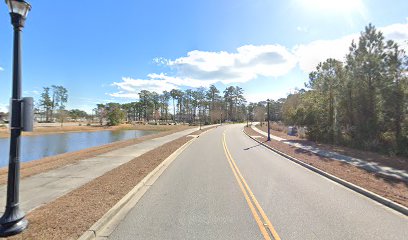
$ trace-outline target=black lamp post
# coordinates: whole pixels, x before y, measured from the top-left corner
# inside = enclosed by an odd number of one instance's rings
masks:
[[[198,112],[199,116],[199,130],[201,130],[201,107],[199,104],[199,114]]]
[[[223,116],[222,112],[222,108],[220,105],[220,125],[222,125],[222,114]]]
[[[247,126],[246,126],[248,129],[249,125],[249,115],[247,113]]]
[[[247,106],[246,112],[247,110],[247,115],[246,113],[247,117],[246,115],[247,119],[247,127],[249,127],[249,111]]]
[[[4,237],[18,234],[28,227],[28,222],[25,218],[25,214],[19,207],[19,186],[20,164],[20,139],[22,128],[22,109],[21,86],[21,44],[20,35],[27,15],[31,8],[30,4],[22,0],[6,0],[11,16],[11,20],[14,30],[13,66],[13,80],[11,106],[11,113],[10,132],[11,130],[10,144],[9,163],[7,189],[7,199],[5,212],[0,219],[0,237]]]
[[[271,100],[267,99],[267,120],[268,136],[267,141],[271,141],[270,134],[270,110],[269,112],[270,101]]]

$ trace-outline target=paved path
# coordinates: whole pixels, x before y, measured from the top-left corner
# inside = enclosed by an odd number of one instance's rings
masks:
[[[282,239],[288,240],[329,239],[356,239],[366,240],[384,239],[395,240],[408,239],[408,218],[398,213],[300,166],[265,148],[249,138],[242,131],[243,125],[236,124],[217,128],[199,137],[183,152],[174,161],[107,238],[112,239],[228,239],[272,239],[272,231]],[[223,148],[223,134],[225,130],[226,145],[229,150]],[[229,152],[232,157],[227,157]]]
[[[20,206],[26,213],[63,195],[73,190],[113,169],[145,153],[166,143],[193,132],[198,129],[194,128],[175,133],[165,136],[145,141],[144,142],[102,154],[95,157],[79,161],[79,162],[22,179],[20,183]],[[0,213],[4,212],[6,200],[6,185],[0,185]]]
[[[392,168],[393,167],[382,166],[375,162],[367,162],[363,160],[340,154],[335,152],[323,150],[312,146],[299,143],[292,142],[289,140],[275,136],[271,134],[270,136],[272,140],[273,139],[295,147],[309,151],[324,157],[330,158],[334,160],[345,162],[364,169],[371,172],[378,173],[384,175],[393,177],[404,181],[408,183],[408,173],[405,171]],[[263,131],[252,125],[252,129],[262,135],[267,137],[267,133]]]

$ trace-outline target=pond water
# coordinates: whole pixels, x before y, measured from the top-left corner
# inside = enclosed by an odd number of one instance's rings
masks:
[[[78,132],[32,136],[23,136],[21,140],[21,162],[26,162],[46,157],[68,152],[77,151],[83,149],[106,144],[122,140],[137,138],[157,132],[155,131],[129,130],[117,130],[115,131]],[[9,138],[0,138],[0,167],[8,166],[9,156]]]

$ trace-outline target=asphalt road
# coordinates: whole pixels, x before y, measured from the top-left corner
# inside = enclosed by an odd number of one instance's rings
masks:
[[[242,133],[243,125],[229,125],[216,128],[201,136],[194,142],[177,158],[129,213],[111,235],[109,239],[371,239],[408,239],[408,218],[363,196],[306,169],[257,144]]]

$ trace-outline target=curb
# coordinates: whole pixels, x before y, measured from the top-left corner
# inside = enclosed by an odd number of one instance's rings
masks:
[[[103,216],[78,238],[78,240],[88,240],[100,238],[107,238],[113,231],[120,222],[141,198],[144,194],[150,187],[160,176],[164,171],[196,138],[193,138],[187,142],[175,151],[169,156],[151,172],[144,178],[128,193],[107,212]]]
[[[250,138],[257,142],[263,146],[288,159],[308,169],[329,179],[348,188],[361,194],[373,200],[386,206],[407,216],[408,216],[408,208],[392,201],[368,190],[346,181],[328,173],[310,165],[299,160],[271,147],[256,139],[251,136],[243,129],[242,131]]]

